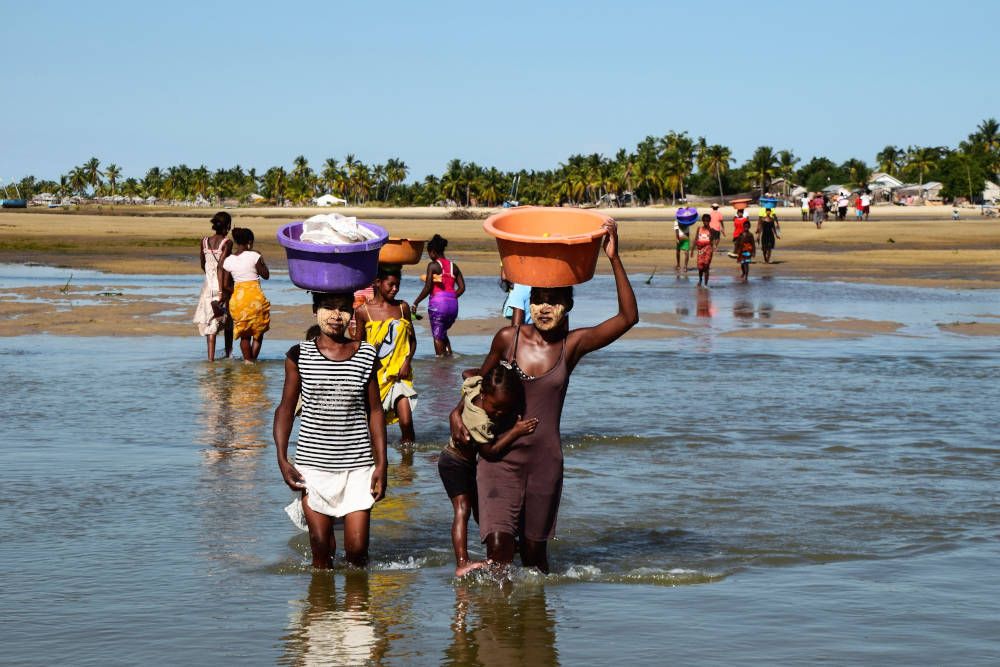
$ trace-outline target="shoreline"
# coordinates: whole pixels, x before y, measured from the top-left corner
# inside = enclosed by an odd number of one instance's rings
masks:
[[[770,266],[763,263],[759,255],[751,270],[751,281],[788,278],[959,290],[1000,289],[1000,222],[978,217],[952,222],[949,209],[928,206],[928,216],[912,221],[891,208],[876,207],[869,222],[829,221],[818,231],[811,222],[801,222],[797,209],[779,210],[783,229]],[[215,209],[136,215],[4,210],[0,213],[0,263],[86,269],[125,275],[199,275],[199,238],[210,232],[209,219]],[[0,337],[44,333],[75,336],[126,335],[191,335],[190,315],[172,312],[176,307],[151,297],[102,297],[77,282],[66,295],[51,287],[0,290]],[[483,231],[481,219],[443,220],[441,209],[339,209],[377,220],[394,236],[425,239],[437,232],[449,239],[448,254],[468,276],[497,276],[500,264],[494,240]],[[633,279],[652,274],[662,277],[674,275],[673,208],[601,210],[619,220],[622,259]],[[258,239],[255,249],[261,251],[272,270],[286,270],[285,253],[274,238],[279,225],[314,214],[320,209],[233,209],[234,225],[252,227]],[[273,307],[271,336],[297,339],[310,320],[293,309]],[[498,318],[459,321],[456,335],[490,333],[504,323]],[[954,334],[996,335],[996,325],[987,320],[952,327]],[[631,336],[664,338],[687,334],[686,328],[639,327]],[[735,274],[737,265],[723,253],[715,255],[713,276]],[[420,264],[403,267],[406,274],[419,276],[427,262],[426,254]],[[809,326],[809,330],[845,335],[835,326]],[[597,274],[610,273],[605,257],[598,258]],[[861,336],[879,333],[862,326]],[[719,250],[728,249],[725,238]]]

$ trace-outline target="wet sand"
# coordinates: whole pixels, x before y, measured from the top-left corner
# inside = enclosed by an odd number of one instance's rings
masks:
[[[751,279],[788,277],[958,289],[1000,288],[1000,223],[979,217],[972,209],[962,212],[966,219],[953,223],[949,207],[875,207],[870,222],[830,221],[819,231],[809,222],[802,222],[797,209],[779,210],[783,233],[769,266],[759,257],[751,269]],[[0,263],[29,263],[123,274],[198,275],[199,238],[210,232],[209,219],[214,209],[117,207],[113,210],[53,211],[46,210],[0,211]],[[97,288],[74,284],[66,295],[52,288],[0,289],[0,335],[9,336],[43,332],[62,335],[191,335],[190,314],[152,296],[96,296]],[[495,243],[481,228],[487,209],[469,212],[477,219],[446,219],[452,212],[437,208],[338,210],[378,222],[394,236],[425,239],[438,232],[449,239],[448,255],[469,275],[495,276],[500,265]],[[673,208],[638,208],[604,210],[619,221],[623,260],[632,274],[674,274]],[[771,323],[797,326],[729,332],[725,335],[770,337],[857,336],[891,333],[898,325],[886,322],[826,320],[810,315],[774,313]],[[281,224],[318,213],[320,209],[232,209],[234,225],[252,227],[258,240],[256,246],[273,270],[286,269],[284,254],[274,237]],[[271,337],[296,339],[311,322],[304,309],[273,307]],[[648,316],[630,337],[663,338],[686,335],[691,329],[669,314]],[[457,335],[490,334],[505,322],[500,318],[460,320],[452,331]],[[944,330],[970,335],[997,335],[998,324],[974,322],[942,326]],[[712,263],[715,276],[736,272],[735,262],[720,252]],[[412,276],[422,272],[423,264],[405,268]],[[607,261],[599,259],[598,273],[608,272]]]

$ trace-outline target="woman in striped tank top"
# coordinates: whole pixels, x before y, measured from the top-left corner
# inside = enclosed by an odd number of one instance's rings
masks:
[[[279,468],[286,484],[299,496],[285,510],[300,529],[309,531],[313,567],[330,569],[335,551],[334,518],[344,517],[345,560],[358,567],[367,564],[371,506],[385,496],[387,485],[386,427],[377,378],[377,351],[367,342],[351,340],[347,329],[353,315],[353,295],[313,293],[313,308],[321,334],[315,339],[297,344],[288,351],[285,362],[285,380],[281,401],[275,412],[273,429]],[[301,394],[302,401],[301,421],[293,464],[288,458],[288,447],[296,405]]]

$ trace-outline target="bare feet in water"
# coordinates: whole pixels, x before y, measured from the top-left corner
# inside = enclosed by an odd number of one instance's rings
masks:
[[[477,569],[479,569],[487,565],[487,561],[468,561],[457,566],[455,572],[455,577],[460,578]]]

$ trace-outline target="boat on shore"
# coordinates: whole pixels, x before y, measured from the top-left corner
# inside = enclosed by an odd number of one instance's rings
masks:
[[[27,200],[23,199],[0,199],[0,207],[5,208],[27,208]]]

